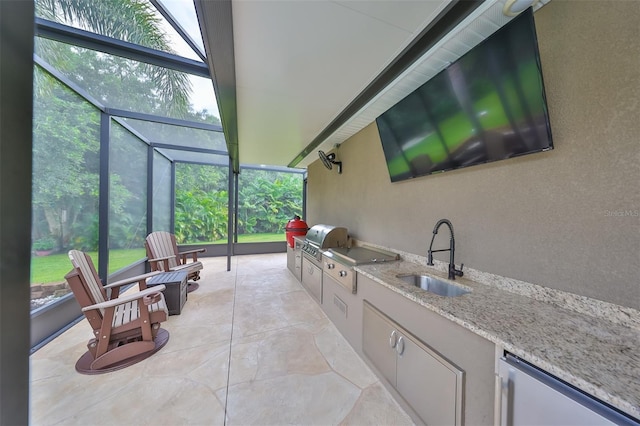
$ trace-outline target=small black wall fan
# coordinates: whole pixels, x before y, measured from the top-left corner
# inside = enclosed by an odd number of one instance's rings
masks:
[[[331,153],[327,154],[323,151],[321,149],[318,153],[319,157],[326,168],[330,170],[332,169],[333,165],[337,165],[338,167],[338,173],[341,174],[342,172],[342,163],[341,161],[337,161],[335,160],[336,156],[335,153]]]

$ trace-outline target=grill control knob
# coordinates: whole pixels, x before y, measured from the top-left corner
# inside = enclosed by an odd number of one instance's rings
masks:
[[[342,269],[339,273],[339,276],[342,277],[346,277],[347,275],[347,271],[343,270]]]
[[[329,263],[326,264],[328,270],[329,269],[333,269],[335,268],[335,264]]]

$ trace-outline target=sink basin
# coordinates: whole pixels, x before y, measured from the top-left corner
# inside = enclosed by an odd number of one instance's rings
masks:
[[[423,275],[410,274],[408,275],[397,275],[397,277],[410,285],[441,296],[450,297],[458,296],[471,292],[468,290],[463,288],[429,276]]]

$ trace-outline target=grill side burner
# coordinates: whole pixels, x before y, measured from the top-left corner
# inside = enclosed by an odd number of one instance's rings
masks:
[[[356,274],[352,267],[360,264],[375,263],[394,261],[399,259],[399,255],[395,253],[389,252],[379,249],[365,246],[360,247],[346,248],[331,248],[324,252],[324,261],[323,270],[349,291],[356,295],[357,289]]]

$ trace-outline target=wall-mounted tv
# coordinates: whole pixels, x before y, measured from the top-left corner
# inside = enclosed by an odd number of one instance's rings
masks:
[[[376,120],[390,176],[392,182],[553,149],[552,139],[532,10],[531,8],[519,15],[380,116]]]

